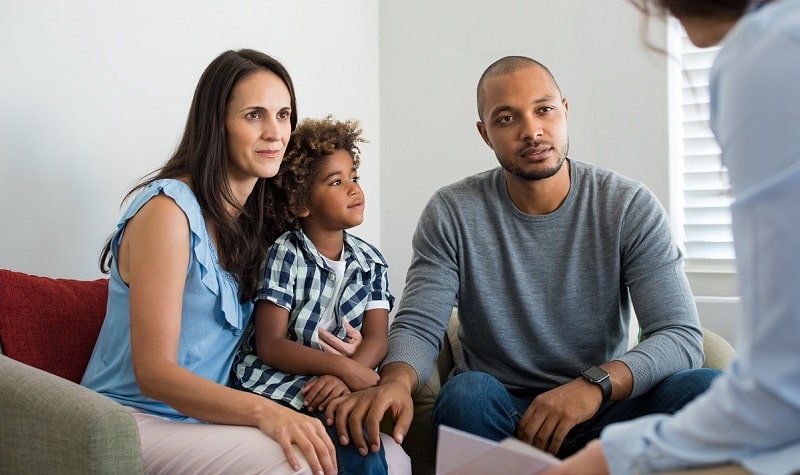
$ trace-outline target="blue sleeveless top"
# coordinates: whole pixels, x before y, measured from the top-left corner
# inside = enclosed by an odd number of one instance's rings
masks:
[[[110,270],[109,293],[106,316],[81,384],[120,403],[143,411],[177,420],[192,420],[166,404],[142,395],[133,372],[130,342],[130,295],[128,286],[122,281],[117,267],[119,246],[128,221],[153,197],[162,193],[173,199],[186,215],[190,228],[191,250],[182,305],[181,330],[178,351],[178,364],[196,374],[221,384],[228,385],[232,363],[241,335],[251,316],[253,303],[239,303],[239,287],[233,276],[220,267],[216,250],[208,234],[200,206],[189,186],[179,180],[165,179],[150,183],[136,195],[121,219],[111,242],[111,252],[114,259]]]

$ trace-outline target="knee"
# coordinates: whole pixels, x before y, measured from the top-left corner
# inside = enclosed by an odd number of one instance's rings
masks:
[[[670,376],[662,384],[674,388],[683,392],[688,396],[694,397],[708,389],[714,379],[721,374],[721,370],[710,368],[694,369],[681,371]]]
[[[498,441],[513,434],[520,417],[515,408],[511,396],[506,388],[495,378],[485,373],[477,372],[467,372],[458,375],[444,385],[434,405],[432,419],[434,426],[445,425],[490,439]]]
[[[497,398],[498,394],[506,392],[504,386],[495,378],[489,374],[477,371],[469,371],[454,376],[444,384],[436,399],[434,407],[434,420],[440,417],[453,412],[472,414],[480,413],[489,403]]]
[[[469,371],[456,375],[447,381],[443,386],[437,398],[437,403],[441,400],[445,401],[451,399],[463,402],[466,400],[474,400],[478,401],[485,400],[493,394],[500,390],[505,391],[504,386],[494,377],[486,373],[478,371]]]

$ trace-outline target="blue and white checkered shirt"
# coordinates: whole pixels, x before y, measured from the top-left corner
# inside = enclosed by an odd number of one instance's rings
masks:
[[[331,332],[344,340],[346,332],[341,322],[343,318],[360,331],[365,310],[386,305],[391,309],[395,297],[389,292],[386,260],[375,247],[357,237],[345,232],[343,258],[345,262],[344,282],[338,296],[334,295],[336,274],[303,231],[290,231],[278,238],[271,248],[265,271],[265,285],[257,295],[256,300],[265,299],[289,310],[288,339],[321,350],[319,339],[319,321],[328,306],[334,305],[335,327]],[[254,321],[251,320],[233,366],[234,378],[233,385],[289,404],[298,409],[303,408],[303,396],[300,390],[315,376],[288,374],[267,365],[257,358],[254,331]]]

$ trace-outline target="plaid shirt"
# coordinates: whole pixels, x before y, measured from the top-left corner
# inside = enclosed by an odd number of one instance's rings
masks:
[[[271,248],[265,271],[265,285],[257,295],[256,300],[267,300],[289,310],[288,339],[321,350],[319,339],[319,319],[328,305],[336,305],[334,311],[336,325],[332,333],[343,340],[347,334],[341,322],[344,317],[355,328],[360,330],[365,310],[370,302],[388,301],[390,310],[395,300],[388,287],[387,264],[378,250],[367,242],[345,232],[343,257],[346,261],[343,284],[338,296],[333,295],[335,286],[335,273],[326,263],[314,245],[302,231],[290,231],[278,238]],[[255,351],[254,318],[250,323],[234,364],[234,386],[285,402],[298,409],[302,409],[303,397],[301,390],[314,376],[289,374],[270,367],[259,360]]]

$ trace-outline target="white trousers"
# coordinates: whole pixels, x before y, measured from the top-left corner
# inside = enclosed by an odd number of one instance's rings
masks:
[[[287,474],[313,474],[299,450],[294,448],[302,467],[300,471],[293,471],[287,461],[280,446],[255,427],[179,422],[145,413],[132,408],[128,408],[137,423],[141,441],[145,472],[149,475],[248,474],[280,475]],[[411,475],[410,458],[389,435],[380,434],[390,475]]]

